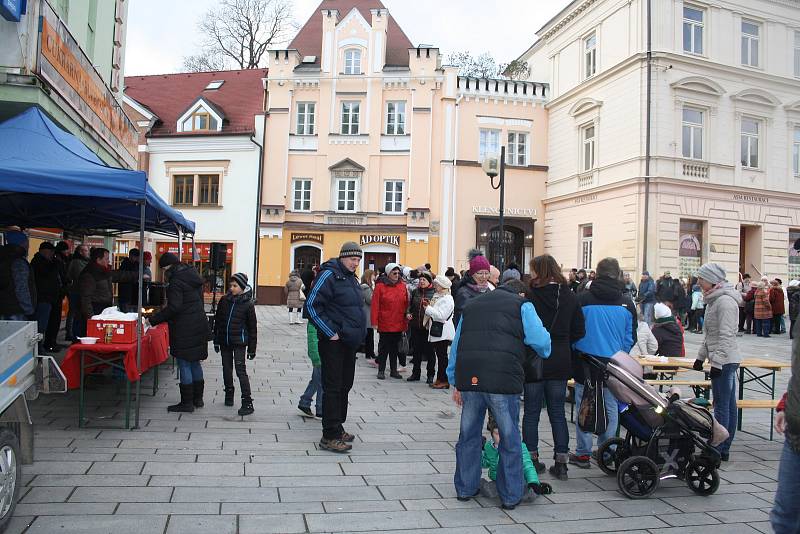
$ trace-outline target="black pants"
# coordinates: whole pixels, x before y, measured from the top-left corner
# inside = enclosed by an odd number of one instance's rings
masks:
[[[781,334],[781,320],[782,314],[774,314],[772,321],[772,334]],[[50,319],[52,322],[52,313]],[[49,322],[48,324],[48,332],[49,330]]]
[[[399,347],[402,336],[402,332],[379,332],[378,354],[379,372],[384,373],[386,368],[387,356],[389,360],[391,372],[396,372],[399,353]]]
[[[448,364],[448,348],[451,342],[449,341],[440,341],[432,343],[432,344],[437,361],[438,369],[436,376],[436,380],[439,382],[448,382],[446,371]]]
[[[63,297],[52,303],[52,304],[44,339],[45,346],[53,346],[57,343],[57,339],[61,324],[61,317]]]
[[[365,342],[365,357],[368,359],[375,359],[374,333],[374,329],[368,327]]]
[[[413,367],[412,376],[419,377],[421,374],[421,365],[423,361],[427,362],[427,377],[432,378],[435,373],[435,357],[432,344],[428,340],[428,331],[421,328],[411,328],[409,332],[412,340],[414,350],[413,355]]]
[[[318,343],[321,365],[323,388],[323,415],[322,420],[323,438],[328,439],[340,438],[345,431],[343,425],[346,421],[349,401],[348,396],[354,382],[356,354],[356,347],[349,347],[340,341],[334,341],[320,338]]]
[[[745,330],[744,325],[745,327],[745,322],[747,315],[746,310],[744,306],[740,306],[742,307],[739,307],[739,319],[738,330],[741,332]]]
[[[234,367],[240,384],[241,394],[243,400],[252,400],[249,378],[247,374],[245,358],[246,346],[222,346],[221,351],[223,370],[223,379],[225,388],[233,388],[233,379],[232,374]]]

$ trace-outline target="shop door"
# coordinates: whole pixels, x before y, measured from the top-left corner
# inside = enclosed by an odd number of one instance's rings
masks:
[[[395,253],[387,253],[367,252],[364,256],[364,269],[371,269],[375,271],[380,275],[384,270],[385,267],[388,263],[397,262],[397,257]]]
[[[307,267],[311,267],[321,264],[321,250],[312,246],[300,246],[295,249],[294,262],[293,270],[294,269],[301,271]]]

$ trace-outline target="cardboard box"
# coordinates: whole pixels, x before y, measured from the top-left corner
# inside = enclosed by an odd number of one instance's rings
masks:
[[[98,343],[105,343],[105,329],[107,325],[113,326],[113,330],[111,343],[136,343],[136,321],[100,320],[90,319],[87,324],[87,337],[98,337]]]

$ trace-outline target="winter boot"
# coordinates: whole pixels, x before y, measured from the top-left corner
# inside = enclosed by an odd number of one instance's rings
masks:
[[[195,408],[202,408],[204,405],[203,399],[204,389],[204,380],[202,380],[193,382],[193,404]]]
[[[167,407],[168,412],[186,412],[190,413],[194,411],[193,396],[194,384],[179,384],[179,387],[181,399],[180,403]]]
[[[550,474],[559,480],[564,481],[568,480],[568,468],[566,463],[557,461],[549,470]]]
[[[242,397],[242,406],[238,411],[238,415],[243,416],[250,415],[254,413],[254,409],[252,399],[249,397]]]
[[[227,406],[233,406],[234,404],[234,396],[235,388],[233,387],[226,387],[224,391],[225,391],[225,396],[224,405]]]

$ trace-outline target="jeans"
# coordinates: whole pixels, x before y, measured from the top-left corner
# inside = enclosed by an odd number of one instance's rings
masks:
[[[774,503],[774,507],[770,515],[771,525],[776,534],[795,534],[800,533],[800,492],[800,452],[793,450],[785,441],[778,472],[778,485]]]
[[[45,336],[47,330],[52,304],[48,302],[38,302],[34,313],[34,317],[37,323],[37,332]]]
[[[597,438],[598,446],[608,440],[616,436],[618,421],[618,403],[612,392],[607,387],[603,388],[605,406],[608,423],[606,431]],[[581,430],[576,421],[576,455],[581,456],[587,456],[591,454],[593,442],[593,433]],[[576,409],[580,406],[584,388],[583,384],[576,383],[575,388],[575,403]]]
[[[323,412],[323,395],[322,372],[321,367],[313,367],[312,375],[307,387],[302,395],[298,404],[299,407],[310,408],[313,398],[316,397],[316,414],[320,416]]]
[[[463,391],[461,395],[463,402],[460,424],[459,438],[456,447],[456,465],[454,481],[457,497],[470,497],[479,492],[481,476],[482,434],[487,408],[491,411],[497,423],[500,435],[499,454],[496,483],[499,496],[504,504],[515,505],[521,501],[526,485],[523,473],[521,439],[518,426],[519,414],[519,394],[506,395],[469,391]]]
[[[184,385],[191,384],[195,382],[203,380],[203,373],[200,361],[190,361],[178,358],[175,359],[178,365],[180,378],[180,384]]]
[[[739,364],[726,364],[722,366],[721,376],[711,379],[714,414],[715,419],[724,427],[729,431],[729,438],[716,448],[721,453],[728,453],[736,431],[738,414],[737,407],[737,399],[736,376]],[[765,323],[769,324],[768,319]]]
[[[764,337],[769,336],[772,326],[772,319],[754,319],[754,325],[755,333],[760,337]]]
[[[413,339],[413,368],[412,375],[416,377],[420,377],[422,361],[426,361],[426,372],[428,378],[433,378],[435,371],[435,367],[436,361],[432,344],[428,340],[428,330],[420,328],[412,328],[409,332]]]
[[[238,379],[241,391],[241,396],[243,400],[252,400],[249,378],[247,374],[245,357],[246,351],[246,346],[221,346],[221,354],[223,369],[223,378],[225,389],[233,389],[233,373],[234,367]]]
[[[446,374],[446,370],[449,362],[448,353],[448,348],[451,342],[449,341],[440,341],[432,343],[432,344],[437,361],[438,368],[436,376],[436,380],[441,383],[447,383],[448,379]]]
[[[569,441],[569,433],[565,413],[565,401],[567,384],[565,380],[544,380],[538,382],[526,383],[524,387],[524,411],[522,427],[523,431],[523,440],[530,452],[538,455],[538,429],[543,400],[546,400],[547,410],[554,441],[554,459],[559,462],[568,463]]]
[[[379,332],[378,354],[379,372],[381,373],[385,372],[387,360],[387,355],[389,360],[391,372],[396,372],[399,353],[399,346],[403,334],[400,332]]]
[[[652,325],[654,321],[654,310],[655,302],[647,302],[641,304],[642,312],[645,321],[648,325]]]
[[[354,382],[356,354],[356,347],[350,347],[338,340],[336,341],[320,338],[318,347],[321,361],[321,372],[323,387],[322,415],[323,439],[339,439],[345,431],[343,425],[346,421],[349,401],[348,396]]]

